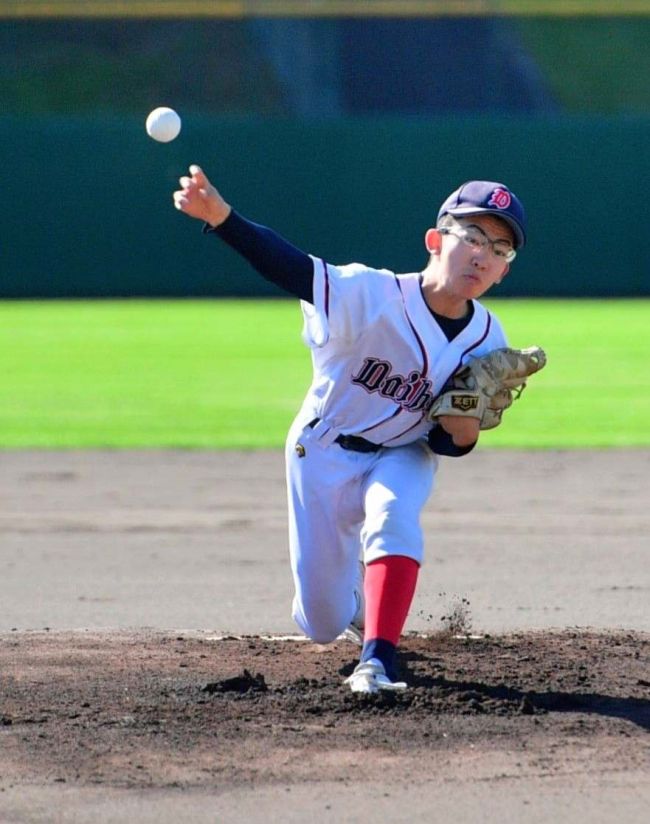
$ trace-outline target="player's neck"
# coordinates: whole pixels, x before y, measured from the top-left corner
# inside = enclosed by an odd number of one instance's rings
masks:
[[[470,300],[455,296],[451,296],[442,291],[437,290],[430,284],[422,284],[422,291],[425,301],[430,309],[438,315],[452,319],[459,319],[465,317],[470,310]]]

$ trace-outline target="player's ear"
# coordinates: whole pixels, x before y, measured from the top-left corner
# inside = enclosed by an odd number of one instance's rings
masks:
[[[442,235],[434,228],[429,228],[425,234],[425,247],[430,254],[437,254],[440,252]]]
[[[503,272],[499,278],[496,282],[498,284],[502,282],[502,281],[508,273],[510,269],[510,264],[506,262]]]

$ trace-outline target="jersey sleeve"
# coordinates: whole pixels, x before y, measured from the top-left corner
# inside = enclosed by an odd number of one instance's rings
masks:
[[[341,344],[353,344],[380,313],[388,300],[398,298],[399,292],[394,274],[386,270],[375,270],[356,263],[343,266],[336,266],[314,258],[313,303],[301,302],[304,321],[303,341],[312,348],[320,348],[335,341]]]

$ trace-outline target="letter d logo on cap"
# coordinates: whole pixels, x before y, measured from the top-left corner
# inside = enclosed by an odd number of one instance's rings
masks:
[[[511,203],[511,195],[507,190],[500,188],[496,188],[493,192],[488,204],[490,206],[494,206],[499,209],[507,209]]]

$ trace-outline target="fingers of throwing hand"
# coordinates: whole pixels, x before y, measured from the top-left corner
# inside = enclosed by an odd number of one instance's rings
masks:
[[[191,216],[207,220],[211,212],[210,205],[211,199],[216,198],[217,194],[200,168],[192,164],[189,168],[190,175],[184,175],[179,178],[180,189],[172,194],[175,208]]]
[[[184,191],[178,191],[173,194],[174,205],[177,210],[184,211],[189,205],[189,200]]]
[[[187,176],[184,176],[179,179],[181,189],[173,193],[174,204],[176,208],[182,211],[187,211],[194,204],[205,198],[205,193],[200,187],[197,181]]]
[[[192,164],[189,168],[190,173],[198,185],[205,188],[209,185],[208,179],[202,169],[198,165]]]

